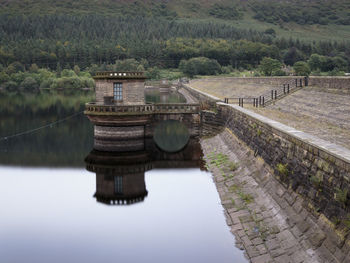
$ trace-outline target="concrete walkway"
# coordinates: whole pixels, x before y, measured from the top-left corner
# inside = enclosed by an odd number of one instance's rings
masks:
[[[254,157],[254,153],[243,143],[236,138],[227,128],[225,131],[215,137],[204,139],[201,142],[208,169],[212,172],[224,209],[228,224],[236,238],[236,244],[239,248],[244,249],[247,257],[252,263],[275,262],[292,263],[311,262],[350,262],[350,251],[348,246],[338,249],[336,237],[333,242],[328,242],[331,230],[327,228],[325,221],[320,218],[316,218],[303,207],[303,199],[294,192],[285,188],[281,183],[276,180],[271,169],[258,157]]]

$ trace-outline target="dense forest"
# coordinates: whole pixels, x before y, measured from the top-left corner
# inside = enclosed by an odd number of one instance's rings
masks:
[[[314,1],[305,1],[301,0],[289,1],[265,0],[260,1],[254,0],[256,1],[250,1],[250,5],[254,13],[254,18],[271,23],[292,22],[303,25],[306,24],[319,24],[324,25],[331,24],[350,25],[350,2],[346,0],[340,1],[324,1],[320,0]]]
[[[169,19],[184,18],[216,18],[228,20],[237,20],[241,19],[245,16],[250,16],[258,20],[266,21],[271,23],[292,22],[300,24],[337,24],[350,25],[350,2],[346,0],[310,0],[306,1],[300,0],[214,0],[210,1],[202,0],[131,0],[105,0],[101,1],[81,0],[77,1],[63,0],[58,1],[50,0],[0,0],[0,13],[5,14],[20,15],[66,14],[75,15],[98,14],[105,16],[144,16],[156,18],[160,17]]]
[[[31,76],[36,82],[36,86],[41,86],[43,74],[52,79],[45,87],[55,87],[64,85],[64,81],[76,81],[75,86],[89,84],[87,78],[97,70],[120,69],[115,65],[122,65],[121,60],[134,59],[131,67],[124,67],[123,70],[146,70],[151,78],[160,77],[159,70],[179,68],[186,75],[195,75],[197,71],[189,69],[195,64],[206,67],[203,61],[206,59],[217,68],[202,72],[199,74],[212,74],[229,73],[235,70],[252,70],[258,68],[263,58],[277,59],[283,66],[291,66],[300,61],[308,62],[308,66],[313,73],[328,72],[332,74],[350,71],[350,40],[345,38],[340,41],[307,41],[278,35],[273,28],[262,30],[240,28],[226,21],[241,19],[249,14],[257,20],[264,20],[272,24],[290,22],[299,24],[330,23],[347,25],[350,7],[348,1],[337,0],[330,5],[327,1],[315,0],[306,2],[298,1],[277,1],[273,0],[255,1],[213,1],[210,5],[205,1],[192,1],[188,0],[176,1],[110,1],[94,2],[90,0],[50,2],[52,1],[30,0],[25,2],[17,0],[9,1],[0,0],[0,85],[12,81],[12,85],[21,83],[33,72],[39,75]],[[61,78],[60,82],[53,83],[54,78]],[[201,19],[201,17],[211,17],[215,19]],[[55,77],[47,72],[55,71]],[[320,21],[314,17],[321,18],[328,21]],[[276,74],[284,73],[277,69]],[[199,2],[204,4],[199,7]]]

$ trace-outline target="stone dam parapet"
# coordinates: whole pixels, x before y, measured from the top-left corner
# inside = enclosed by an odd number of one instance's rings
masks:
[[[303,198],[303,206],[316,218],[325,225],[334,230],[335,236],[332,241],[339,249],[346,243],[350,245],[348,234],[350,230],[350,202],[349,198],[350,180],[350,150],[315,137],[267,118],[235,105],[221,103],[219,99],[194,89],[188,85],[184,85],[186,89],[204,105],[203,99],[209,99],[216,104],[216,116],[210,118],[230,129],[236,136],[251,148],[256,156],[261,156],[264,160],[274,171],[275,177],[285,186],[286,190],[291,189]]]

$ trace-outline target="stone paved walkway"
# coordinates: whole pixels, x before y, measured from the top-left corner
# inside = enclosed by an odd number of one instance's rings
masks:
[[[227,221],[236,239],[236,245],[245,251],[246,256],[252,263],[277,262],[289,263],[314,262],[350,262],[350,245],[338,244],[341,242],[322,219],[322,217],[316,218],[304,208],[302,198],[292,191],[287,189],[276,180],[268,166],[258,157],[254,157],[254,153],[243,143],[236,138],[227,128],[223,133],[211,138],[203,139],[201,142],[208,168],[212,172],[224,209]]]
[[[333,143],[341,145],[348,148],[350,147],[350,95],[342,94],[336,94],[329,91],[322,91],[315,87],[306,87],[284,98],[265,108],[249,108],[257,113],[313,135]]]
[[[234,98],[243,97],[252,97],[260,95],[270,91],[273,86],[265,84],[243,83],[237,83],[235,80],[222,78],[220,81],[211,81],[207,79],[192,80],[190,83],[190,86],[197,89],[222,99],[226,97],[236,97]]]
[[[254,108],[251,103],[245,103],[244,107],[254,111],[259,114],[287,125],[299,130],[306,132],[330,142],[341,145],[346,148],[350,148],[350,95],[341,90],[328,89],[316,87],[303,87],[303,88],[287,96],[264,108]],[[190,85],[194,88],[222,99],[225,97],[246,97],[257,96],[271,90],[274,87],[270,85],[247,84],[237,83],[233,80],[223,78],[221,81],[193,80]]]

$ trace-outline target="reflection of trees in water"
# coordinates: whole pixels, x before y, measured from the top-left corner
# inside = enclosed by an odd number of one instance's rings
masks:
[[[64,122],[28,135],[25,135],[0,142],[0,164],[15,165],[46,166],[83,166],[82,160],[84,156],[89,150],[93,142],[93,128],[87,118],[81,114]],[[6,136],[33,129],[58,120],[83,110],[85,102],[92,100],[93,92],[75,91],[66,91],[58,92],[44,91],[36,93],[8,93],[0,92],[0,104],[2,105],[0,109],[0,137]]]
[[[33,92],[0,92],[0,116],[10,114],[13,116],[25,114],[34,114],[43,115],[47,113],[55,113],[58,115],[76,112],[83,108],[85,103],[94,100],[94,93],[91,91],[74,91],[72,90],[56,91],[43,90],[45,91]]]
[[[161,94],[159,90],[146,90],[145,93],[145,97],[146,103],[163,103],[165,102],[161,101]],[[181,94],[177,92],[173,91],[170,91],[168,95],[167,93],[167,103],[185,103],[186,101],[185,97]]]
[[[174,120],[167,120],[158,124],[155,129],[154,134],[154,139],[156,143],[162,150],[170,152],[175,152],[180,150],[186,145],[188,141],[190,136],[187,127],[182,123],[178,121]]]
[[[0,164],[13,165],[40,166],[83,166],[82,160],[84,156],[90,149],[93,143],[93,127],[83,114],[69,120],[61,124],[56,125],[51,128],[46,128],[32,134],[26,135],[3,141],[0,141]]]

